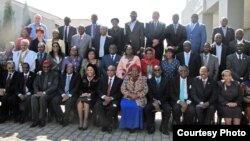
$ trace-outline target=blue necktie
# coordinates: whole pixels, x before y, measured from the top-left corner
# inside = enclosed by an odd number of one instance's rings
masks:
[[[185,57],[185,65],[188,66],[190,57],[189,54],[186,54]]]
[[[70,79],[70,75],[67,75],[65,87],[65,93],[68,94],[69,94],[69,89]]]
[[[184,99],[185,91],[185,82],[182,78],[181,80],[180,93],[180,99],[178,100],[183,101],[184,101],[185,97]]]

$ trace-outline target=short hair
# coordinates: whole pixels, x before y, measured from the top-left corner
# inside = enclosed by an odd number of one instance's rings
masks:
[[[96,76],[98,74],[98,70],[96,65],[94,64],[89,63],[86,68],[86,74],[87,72],[87,68],[89,67],[93,68],[93,69],[95,73]]]
[[[38,27],[37,29],[36,27],[36,33],[40,31],[41,32],[44,34],[44,29],[42,27]]]
[[[22,68],[25,64],[26,65],[28,66],[28,70],[30,70],[30,66],[29,63],[25,62],[22,64]]]
[[[41,21],[42,20],[42,16],[41,15],[37,13],[37,14],[34,15],[34,18],[39,17],[40,17]]]
[[[230,70],[226,69],[227,70],[223,70],[221,74],[222,77],[224,77],[225,73],[230,73],[228,74],[232,75],[232,72]]]
[[[169,46],[165,49],[165,53],[170,52],[172,52],[174,54],[175,53],[175,49],[171,46]]]
[[[28,47],[30,45],[30,41],[27,39],[22,39],[21,42],[23,42],[27,43]]]
[[[119,23],[119,19],[117,18],[113,18],[112,17],[111,22],[115,20]]]
[[[185,65],[180,65],[178,69],[178,73],[182,67],[183,68],[188,71],[189,71],[189,68]]]
[[[37,46],[40,47],[41,46],[45,48],[45,46],[46,46],[44,42],[39,42]]]
[[[86,53],[86,57],[88,60],[88,54],[91,52],[93,52],[95,56],[95,60],[96,58],[97,60],[98,56],[96,49],[93,47],[90,48],[89,47]]]

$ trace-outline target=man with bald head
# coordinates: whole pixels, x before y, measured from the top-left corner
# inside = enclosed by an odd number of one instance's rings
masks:
[[[160,14],[158,11],[154,11],[152,15],[152,21],[146,23],[145,31],[145,35],[147,39],[146,43],[146,47],[151,47],[155,49],[155,56],[160,62],[162,59],[162,58],[164,47],[163,43],[165,35],[164,31],[165,29],[165,23],[159,22]]]
[[[220,33],[222,36],[222,43],[227,46],[229,46],[229,43],[235,39],[235,33],[234,29],[228,26],[228,18],[224,17],[222,17],[220,22],[221,26],[213,29],[212,38],[212,42],[214,42],[214,37],[216,33]]]
[[[243,51],[244,53],[245,54],[249,56],[250,54],[250,41],[249,41],[245,39],[244,38],[244,30],[240,28],[236,30],[235,33],[235,38],[234,40],[230,42],[229,46],[230,50],[230,54],[234,53],[236,50],[236,45],[240,43],[243,43],[244,45]]]
[[[35,14],[34,17],[34,23],[29,24],[28,27],[30,27],[32,29],[30,35],[30,37],[34,40],[36,37],[37,39],[36,29],[38,28],[42,28],[44,31],[44,38],[45,42],[47,40],[49,35],[48,32],[47,26],[45,24],[41,23],[42,19],[42,16],[39,14]]]

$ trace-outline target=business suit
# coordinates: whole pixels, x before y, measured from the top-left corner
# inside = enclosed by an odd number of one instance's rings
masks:
[[[37,71],[42,71],[42,65],[43,61],[47,59],[48,55],[45,51],[44,54],[41,60],[37,59],[40,57],[39,56],[37,52],[37,58],[35,61],[35,73],[39,72]]]
[[[155,109],[153,105],[154,99],[160,101],[160,108],[163,110],[162,115],[162,119],[160,127],[160,130],[165,131],[169,130],[168,129],[168,126],[169,120],[171,113],[170,98],[169,94],[169,90],[167,86],[167,80],[162,76],[161,75],[161,80],[158,87],[157,85],[158,85],[155,79],[155,77],[153,77],[147,81],[148,87],[149,91],[148,89],[147,100],[148,100],[147,104],[144,109],[146,117],[147,127],[148,130],[153,127],[154,128],[155,114],[156,113],[152,111]]]
[[[113,40],[111,36],[104,36],[106,37],[104,45],[104,55],[108,54],[109,52],[109,47],[113,42]],[[95,38],[92,43],[92,46],[96,49],[96,53],[99,55],[100,47],[100,42],[101,36],[99,36]],[[104,56],[99,56],[98,56],[100,58]]]
[[[200,53],[201,61],[201,66],[206,66],[209,70],[209,77],[216,81],[217,81],[218,77],[219,67],[218,60],[217,56],[214,55],[209,53],[208,55],[208,59],[207,62],[205,62],[204,57],[205,54],[203,52],[201,55]]]
[[[183,42],[187,40],[187,32],[185,26],[184,26],[180,24],[179,23],[176,31],[175,33],[174,24],[171,24],[167,26],[165,32],[166,30],[166,36],[165,36],[167,43],[168,46],[174,46],[177,52],[176,53],[182,52],[183,50]]]
[[[108,35],[109,35],[113,38],[113,42],[117,47],[117,54],[122,55],[123,55],[122,53],[124,52],[125,40],[124,28],[118,27],[118,29],[116,30],[113,28],[109,29],[108,31]]]
[[[140,49],[140,47],[144,47],[145,42],[144,33],[144,24],[138,21],[136,21],[136,22],[132,31],[131,32],[130,26],[131,22],[126,23],[125,26],[125,44],[131,44],[131,46],[132,46],[134,50],[134,54],[138,54],[137,53]]]
[[[65,51],[66,55],[69,55],[69,50],[71,47],[71,40],[73,35],[77,34],[77,31],[75,27],[69,25],[68,28],[68,33],[67,37],[64,37],[66,33],[65,34],[65,30],[66,26],[64,25],[65,26],[61,26],[58,28],[59,32],[59,39],[64,40],[65,44]]]
[[[191,52],[189,62],[188,66],[187,66],[189,69],[189,77],[195,77],[199,75],[199,70],[201,66],[201,60],[200,56],[192,51]],[[180,52],[182,53],[178,53],[176,56],[176,59],[180,61],[180,65],[185,65],[185,59],[184,52]]]
[[[243,39],[242,43],[244,44],[244,48],[243,53],[249,56],[250,56],[250,41]],[[230,54],[234,53],[236,50],[237,40],[234,40],[230,42],[229,45],[230,50],[229,53]]]
[[[206,41],[207,36],[206,29],[205,25],[197,22],[195,26],[192,31],[192,27],[191,24],[186,25],[187,36],[187,40],[189,40],[191,42],[192,46],[192,51],[196,52],[196,53],[200,54],[203,49],[204,44]]]
[[[196,115],[198,119],[198,122],[201,124],[209,125],[211,123],[215,110],[215,104],[217,104],[217,99],[218,95],[217,94],[217,90],[216,81],[210,78],[207,78],[207,82],[206,80],[205,88],[203,82],[200,76],[199,76],[195,78],[194,78],[192,82],[191,97],[195,106],[196,111]],[[199,104],[202,102],[209,102],[209,106],[206,108],[199,107]]]
[[[71,46],[76,46],[78,50],[78,54],[81,58],[85,58],[87,57],[86,54],[87,50],[92,47],[92,41],[91,36],[90,36],[86,34],[81,35],[83,36],[81,39],[79,34],[77,34],[73,36],[72,35]]]
[[[244,54],[242,54],[242,60],[239,60],[236,54],[237,53],[234,53],[227,56],[227,58],[226,65],[227,69],[231,70],[233,79],[237,81],[243,82],[249,79],[250,69],[250,57]],[[244,79],[239,79],[242,77]]]
[[[29,114],[31,111],[31,95],[34,94],[33,83],[36,76],[37,75],[33,72],[29,71],[29,73],[27,77],[27,80],[25,80],[25,76],[24,76],[25,74],[24,73],[20,73],[19,77],[19,81],[18,96],[20,95],[24,95],[25,96],[25,100],[23,101],[21,101],[20,106],[21,116],[20,120],[22,120],[19,122],[24,122],[26,117],[30,116]]]
[[[95,28],[93,32],[94,32],[94,35],[91,35],[91,31],[92,27],[93,24],[89,24],[91,25],[86,26],[86,35],[87,33],[90,37],[91,36],[92,39],[96,39],[95,38],[100,36],[100,25],[99,24],[95,24]]]
[[[7,71],[3,73],[2,78],[0,84],[0,88],[6,89],[5,90],[5,94],[2,96],[0,96],[0,100],[2,104],[1,105],[1,120],[0,122],[3,122],[7,120],[10,115],[9,116],[9,111],[12,110],[15,121],[19,113],[18,106],[18,99],[17,94],[18,90],[18,86],[19,78],[18,80],[19,74],[17,71],[14,71],[10,80],[9,81],[7,80],[9,75]]]
[[[43,72],[39,75],[37,75],[35,79],[33,84],[34,90],[34,94],[37,94],[37,92],[43,92],[47,93],[42,96],[38,97],[37,97],[33,95],[31,97],[32,118],[33,122],[35,122],[41,121],[44,122],[45,122],[45,117],[47,108],[53,97],[56,95],[58,87],[58,73],[53,71],[51,71],[47,73],[47,75]],[[46,76],[47,78],[47,83],[46,80]]]
[[[112,131],[113,122],[113,118],[116,118],[118,112],[120,101],[122,97],[121,89],[122,81],[121,79],[116,76],[113,77],[113,83],[110,89],[110,91],[109,96],[113,98],[113,99],[108,105],[104,106],[103,103],[104,99],[103,99],[107,94],[108,85],[109,81],[110,78],[108,76],[104,76],[100,81],[98,89],[98,96],[99,96],[98,100],[95,105],[95,111],[100,117],[100,119],[102,119],[100,124],[101,124],[102,127],[111,129]]]
[[[173,120],[174,120],[176,124],[181,124],[180,118],[182,114],[181,110],[181,106],[178,104],[177,103],[179,99],[180,101],[180,77],[176,77],[170,84],[170,92],[171,102],[170,102],[173,109]],[[183,114],[183,124],[193,124],[194,114],[195,116],[195,110],[192,103],[189,103],[186,110]],[[191,98],[190,94],[191,95],[192,82],[191,78],[187,77],[186,79],[187,87],[187,98],[185,100],[186,103],[188,100],[192,102]]]
[[[212,42],[214,42],[214,37],[216,33],[220,33],[222,37],[222,43],[226,45],[227,46],[229,46],[229,43],[235,39],[235,32],[233,28],[229,27],[227,27],[226,31],[226,35],[224,35],[222,27],[216,27],[218,28],[214,28],[212,34]]]
[[[223,44],[222,45],[221,60],[221,61],[219,65],[218,79],[216,80],[220,80],[221,78],[221,72],[226,69],[226,58],[228,54],[228,47]],[[210,50],[211,54],[213,54],[218,57],[216,54],[216,43],[215,43],[211,45],[211,52]]]
[[[152,21],[148,22],[150,23],[146,23],[145,31],[145,35],[147,39],[146,42],[146,47],[153,47],[155,50],[155,55],[158,60],[161,61],[162,59],[163,54],[164,46],[163,42],[165,37],[165,23],[164,23],[157,21],[156,28],[154,22]],[[155,39],[159,40],[159,44],[154,47],[152,46],[153,42],[154,38]]]
[[[121,56],[117,54],[115,56],[114,60],[112,60],[111,55],[112,54],[106,54],[108,55],[104,55],[102,58],[101,62],[102,76],[106,76],[107,74],[107,68],[111,65],[115,66],[117,68],[119,62],[121,58]]]
[[[65,90],[66,82],[68,73],[62,73],[64,74],[60,75],[59,81],[58,94],[53,98],[52,102],[53,108],[55,112],[57,117],[62,119],[65,124],[67,124],[69,120],[70,111],[75,108],[76,102],[80,94],[80,92],[81,78],[79,74],[74,72],[71,77],[69,85],[69,89],[68,93],[72,95],[71,96],[67,101],[63,102],[62,101],[62,94],[67,94],[67,92]],[[61,103],[65,103],[65,112],[64,115],[61,109],[60,104],[63,104]]]

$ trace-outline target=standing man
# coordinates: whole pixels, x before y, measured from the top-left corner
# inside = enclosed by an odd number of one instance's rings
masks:
[[[249,56],[250,56],[250,41],[249,41],[245,39],[244,38],[244,30],[242,29],[237,29],[235,32],[235,39],[229,43],[230,54],[234,53],[236,50],[236,45],[240,43],[243,43],[244,44],[243,53]]]
[[[86,53],[89,47],[90,49],[92,46],[92,41],[91,36],[90,36],[87,34],[85,34],[85,27],[81,25],[78,28],[78,34],[74,35],[73,36],[71,42],[71,47],[76,46],[78,50],[78,54],[81,58],[85,58],[86,57]]]
[[[71,19],[69,17],[65,17],[64,20],[64,24],[66,25],[62,26],[61,26],[58,28],[59,32],[59,39],[64,40],[65,44],[65,49],[66,55],[69,55],[69,50],[71,47],[71,40],[73,35],[77,34],[77,32],[76,28],[70,25]]]
[[[228,47],[230,42],[234,40],[235,38],[235,33],[234,29],[228,26],[228,18],[224,17],[222,17],[220,22],[221,24],[221,26],[213,29],[212,38],[212,42],[214,42],[214,37],[216,33],[220,33],[222,36],[222,43]]]
[[[155,49],[155,53],[156,59],[158,59],[160,62],[162,59],[162,58],[164,47],[163,40],[164,42],[165,33],[164,35],[165,29],[165,23],[163,23],[159,21],[160,13],[158,11],[154,11],[152,15],[152,19],[154,19],[148,23],[146,23],[145,31],[145,35],[147,39],[146,43],[146,47],[151,47]]]
[[[144,33],[144,24],[138,21],[137,18],[137,12],[135,11],[133,11],[130,13],[131,21],[126,23],[125,26],[125,44],[131,44],[134,50],[134,54],[139,56],[140,52],[140,48],[143,47],[144,47],[145,42]]]
[[[100,26],[101,25],[97,24],[98,16],[95,14],[94,13],[91,17],[92,24],[87,26],[86,27],[86,34],[90,35],[92,39],[96,39],[94,38],[99,37],[100,33]]]
[[[198,18],[199,19],[197,14],[193,14],[191,17],[191,23],[187,25],[186,26],[187,36],[187,40],[189,40],[191,42],[192,46],[192,51],[199,54],[201,53],[203,46],[206,41],[207,36],[206,29],[205,25],[198,22]]]
[[[166,29],[166,38],[167,44],[168,46],[172,46],[175,50],[175,53],[178,53],[183,51],[183,45],[184,41],[188,40],[187,39],[187,35],[186,28],[178,22],[179,20],[179,16],[178,14],[174,14],[172,18],[173,23],[167,26]]]
[[[36,29],[38,28],[42,28],[44,31],[44,38],[45,42],[47,40],[49,35],[48,32],[47,26],[45,24],[41,23],[42,19],[42,16],[40,14],[36,14],[34,17],[34,23],[29,24],[28,27],[32,28],[31,29],[30,37],[34,40],[36,37],[37,39]]]

